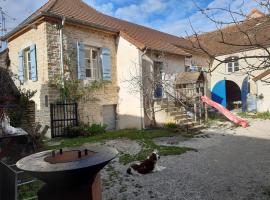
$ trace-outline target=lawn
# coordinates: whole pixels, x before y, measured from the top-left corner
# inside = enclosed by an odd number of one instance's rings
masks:
[[[251,113],[241,112],[243,113],[238,113],[239,116],[243,118],[247,118],[258,119],[262,119],[267,120],[265,119],[270,119],[270,112],[253,113]]]
[[[124,129],[126,130],[111,131],[104,133],[98,134],[91,136],[87,136],[72,138],[57,139],[54,141],[60,142],[60,144],[55,146],[47,146],[48,149],[56,149],[68,147],[77,147],[87,143],[103,142],[108,140],[112,140],[124,138],[137,141],[142,147],[141,151],[137,155],[123,154],[120,155],[120,161],[123,165],[133,161],[138,160],[142,160],[146,158],[154,149],[158,150],[160,155],[166,156],[169,155],[179,155],[186,152],[194,149],[184,147],[166,146],[158,145],[153,142],[153,139],[162,137],[166,137],[179,136],[179,132],[172,131],[164,129],[150,130],[144,130],[142,131],[134,129]],[[190,133],[188,134],[186,132],[183,136],[191,138],[194,134]]]

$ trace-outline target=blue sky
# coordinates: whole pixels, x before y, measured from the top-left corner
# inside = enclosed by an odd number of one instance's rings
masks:
[[[136,23],[157,29],[161,31],[180,36],[186,36],[187,31],[189,35],[193,33],[190,27],[191,27],[189,21],[191,21],[192,25],[197,31],[202,32],[210,31],[215,29],[215,25],[205,18],[206,17],[199,12],[195,4],[202,8],[227,8],[229,7],[233,10],[241,10],[245,13],[249,13],[255,7],[259,8],[255,0],[84,0],[84,1],[98,10],[106,14]],[[45,3],[48,1],[46,0],[0,0],[0,5],[9,16],[7,19],[6,26],[9,32],[13,28],[20,22]],[[219,11],[211,13],[218,19],[230,19],[229,13]]]

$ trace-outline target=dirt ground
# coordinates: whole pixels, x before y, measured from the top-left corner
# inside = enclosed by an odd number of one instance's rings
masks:
[[[191,151],[181,155],[175,156],[163,156],[157,164],[166,168],[165,170],[156,172],[146,175],[137,176],[126,175],[127,166],[121,165],[117,159],[107,166],[102,173],[103,187],[103,199],[106,200],[136,200],[156,199],[177,200],[265,200],[270,199],[268,195],[270,192],[270,120],[253,120],[248,128],[244,129],[240,127],[233,129],[219,125],[203,131],[203,134],[195,138],[188,140],[184,140],[180,137],[170,138],[159,138],[154,141],[159,144],[191,147],[197,149],[197,152]],[[106,144],[110,146],[112,145],[122,151],[132,152],[138,151],[139,146],[134,144],[134,140],[129,146],[129,140],[121,141]]]

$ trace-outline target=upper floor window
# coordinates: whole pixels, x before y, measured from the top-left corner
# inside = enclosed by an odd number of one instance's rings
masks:
[[[18,52],[18,62],[19,60],[18,67],[18,77],[21,82],[27,81],[28,80],[37,81],[37,63],[36,56],[37,58],[36,51],[36,45],[31,45],[31,46],[24,49]]]
[[[31,80],[32,77],[31,72],[31,63],[30,52],[30,48],[28,48],[23,51],[24,55],[24,61],[23,59],[24,65],[24,79],[27,80]]]
[[[100,52],[98,48],[90,47],[86,47],[85,50],[85,72],[86,78],[93,79],[93,80],[97,80],[101,78],[101,63],[99,57],[100,59]]]
[[[232,57],[226,58],[227,64],[227,72],[231,73],[234,72],[239,71],[239,62],[238,57],[234,56],[236,57]]]
[[[89,46],[81,42],[77,42],[77,65],[78,79],[81,80],[89,79],[92,80],[98,80],[111,81],[112,79],[112,56],[111,49],[107,48],[101,48]]]

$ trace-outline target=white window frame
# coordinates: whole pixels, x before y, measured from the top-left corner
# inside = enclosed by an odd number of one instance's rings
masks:
[[[239,62],[238,57],[234,56],[236,57],[230,57],[225,60],[229,60],[228,61],[226,65],[226,71],[229,73],[233,73],[239,71]]]
[[[25,56],[23,56],[24,72],[24,79],[25,81],[30,80],[32,80],[31,67],[31,62],[30,49],[29,47],[23,50],[23,55]]]
[[[89,80],[100,80],[101,78],[101,69],[100,52],[100,48],[88,46],[85,46],[85,61],[86,79]],[[95,51],[96,53],[96,59],[93,59],[93,55]],[[91,71],[89,72],[91,73],[87,73],[87,70]],[[87,75],[90,74],[90,76]]]

